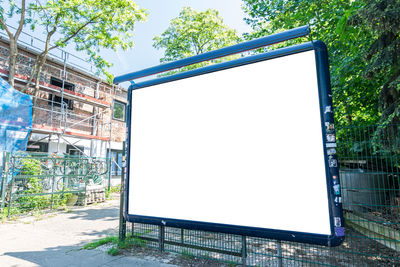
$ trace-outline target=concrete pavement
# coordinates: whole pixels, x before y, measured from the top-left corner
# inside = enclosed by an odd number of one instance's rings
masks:
[[[101,247],[94,250],[81,250],[82,246],[87,243],[109,235],[115,235],[118,231],[119,200],[115,199],[102,204],[90,206],[78,209],[74,209],[68,212],[61,212],[23,218],[13,221],[0,224],[0,266],[4,267],[25,266],[104,266],[147,266],[151,267],[162,266],[162,267],[173,266],[159,261],[155,258],[150,260],[136,257],[126,256],[110,256]]]

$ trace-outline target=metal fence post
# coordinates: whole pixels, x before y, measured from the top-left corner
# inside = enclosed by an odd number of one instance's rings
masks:
[[[184,230],[185,229],[181,228],[181,244],[184,244]]]
[[[8,168],[9,152],[3,152],[3,167],[1,177],[2,177],[1,186],[1,211],[5,206],[5,196],[7,188],[6,189],[7,184],[8,172],[9,172]]]
[[[120,205],[119,224],[119,240],[123,241],[126,237],[126,220],[124,217],[124,212],[125,192],[125,186],[124,182],[125,174],[126,163],[125,152],[125,140],[123,143],[123,149],[122,153],[123,157],[123,164],[121,172],[121,180],[120,199]],[[111,172],[111,170],[109,167],[109,172]],[[133,227],[132,229],[132,236],[133,234]]]
[[[278,267],[282,267],[283,266],[282,255],[281,241],[277,241],[277,255],[278,263]]]
[[[110,151],[108,156],[109,156],[107,160],[108,160],[108,191],[110,191],[111,183],[111,174],[112,166],[112,162],[110,156],[111,158],[111,151],[109,150]],[[125,155],[125,146],[125,142],[123,142],[123,155]],[[122,172],[121,171],[121,176],[122,176]],[[122,177],[120,178],[123,179]]]
[[[248,266],[245,264],[247,263],[246,258],[247,260],[247,242],[246,237],[247,236],[243,235],[241,237],[241,244],[242,242],[241,251],[242,265],[244,266]]]
[[[63,178],[62,189],[62,195],[64,198],[64,190],[66,186],[65,187],[66,183],[66,179],[68,182],[68,178],[66,178],[66,159],[64,155],[63,158],[63,173],[62,180]]]
[[[15,163],[14,161],[12,165],[11,178],[11,182],[10,193],[10,197],[7,216],[8,218],[10,215],[10,211],[12,207],[13,190],[14,182],[14,171]],[[9,164],[14,160],[15,162],[15,157],[11,156],[8,157],[12,160],[9,160]]]
[[[159,245],[160,251],[164,252],[165,236],[165,226],[161,225],[159,227]]]
[[[52,211],[53,207],[54,197],[54,193],[55,177],[55,172],[56,168],[54,167],[53,167],[52,174],[51,189],[51,199],[50,208]],[[54,160],[54,164],[53,166],[56,166],[57,163]]]

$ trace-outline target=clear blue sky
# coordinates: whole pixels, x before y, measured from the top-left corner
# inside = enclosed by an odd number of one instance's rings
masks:
[[[182,8],[186,6],[190,6],[198,11],[203,11],[210,8],[218,10],[224,19],[224,23],[230,27],[237,30],[239,34],[250,31],[250,27],[245,23],[243,19],[245,15],[241,8],[242,0],[134,0],[139,6],[148,10],[149,12],[148,20],[143,23],[137,23],[134,36],[135,47],[128,51],[115,52],[111,51],[105,51],[101,53],[106,59],[114,64],[110,71],[116,76],[160,64],[159,60],[163,55],[163,51],[152,48],[152,40],[154,36],[159,35],[169,26],[171,19],[177,17]]]

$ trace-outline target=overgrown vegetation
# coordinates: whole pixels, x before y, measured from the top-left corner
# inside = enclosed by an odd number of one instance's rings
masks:
[[[68,189],[64,188],[63,190],[56,192],[52,192],[55,194],[51,194],[46,190],[44,189],[43,182],[43,177],[39,176],[42,174],[42,168],[40,160],[28,157],[21,160],[22,166],[20,173],[21,176],[25,177],[22,183],[24,190],[20,192],[20,196],[16,195],[16,201],[17,207],[15,207],[21,211],[39,210],[47,208],[51,206],[54,208],[58,208],[66,205],[67,200],[72,197],[72,193],[68,193]]]
[[[96,248],[105,244],[112,243],[110,242],[115,243],[118,241],[118,237],[114,236],[110,236],[103,238],[93,242],[87,244],[83,246],[83,249],[92,250]]]
[[[244,38],[251,39],[290,29],[303,25],[311,25],[312,39],[318,39],[324,41],[328,48],[331,70],[331,80],[335,113],[336,127],[351,126],[380,125],[376,129],[375,135],[383,137],[374,141],[398,140],[400,121],[399,105],[400,101],[400,18],[399,14],[400,6],[400,1],[394,0],[324,0],[314,1],[304,0],[294,1],[278,0],[274,1],[264,0],[243,0],[244,4],[243,9],[247,13],[246,22],[252,27],[253,32],[246,34]],[[381,142],[374,145],[374,150],[388,149],[396,153],[400,153],[400,142],[396,141],[391,143]],[[306,37],[289,42],[285,45],[307,41]]]
[[[83,249],[86,249],[91,250],[103,245],[112,243],[111,244],[113,245],[108,249],[107,253],[110,255],[115,256],[121,253],[121,250],[124,250],[129,249],[135,247],[146,247],[147,243],[146,241],[140,238],[140,234],[136,234],[132,236],[131,234],[127,234],[127,237],[123,240],[122,241],[116,236],[109,236],[98,240],[87,244],[83,246]]]
[[[105,191],[105,195],[108,200],[111,196],[111,194],[116,193],[120,193],[121,191],[121,186],[120,184],[114,187],[110,187],[110,190],[106,189]]]
[[[51,208],[55,209],[64,208],[66,211],[66,204],[73,194],[69,193],[70,189],[64,187],[60,190],[55,190],[55,184],[54,177],[44,175],[44,171],[42,163],[40,160],[28,156],[20,159],[19,165],[21,166],[19,171],[14,174],[13,181],[7,186],[6,197],[6,205],[0,212],[0,217],[3,222],[8,216],[19,215],[25,213],[30,212],[34,215],[47,208]]]

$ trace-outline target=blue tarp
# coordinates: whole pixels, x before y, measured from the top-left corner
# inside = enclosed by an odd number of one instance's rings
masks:
[[[0,77],[0,155],[0,166],[2,163],[2,159],[3,151],[13,152],[26,150],[28,139],[32,126],[32,97],[16,90]]]

